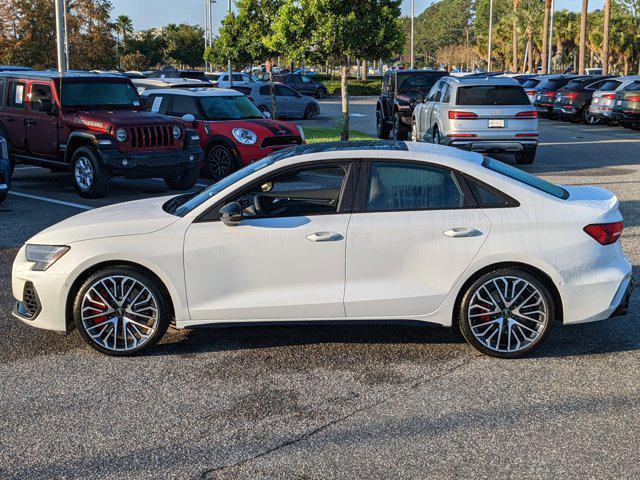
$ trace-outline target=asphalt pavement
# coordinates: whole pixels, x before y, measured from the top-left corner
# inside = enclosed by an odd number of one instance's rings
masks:
[[[160,180],[116,181],[106,199],[90,202],[74,194],[66,175],[21,165],[16,172],[13,191],[0,210],[0,479],[192,479],[527,478],[640,478],[640,314],[636,292],[626,318],[570,327],[554,326],[544,344],[529,358],[507,361],[483,357],[448,330],[397,326],[265,327],[169,332],[160,345],[144,357],[116,359],[100,355],[85,345],[76,331],[67,337],[30,328],[11,318],[10,269],[18,247],[34,233],[69,216],[102,205],[139,198],[171,194]],[[539,157],[528,170],[558,183],[599,185],[616,192],[627,224],[621,241],[638,274],[640,254],[640,133],[624,129],[542,121]],[[372,99],[364,99],[353,107],[359,131],[373,124]],[[330,99],[322,102],[324,126],[333,119]]]

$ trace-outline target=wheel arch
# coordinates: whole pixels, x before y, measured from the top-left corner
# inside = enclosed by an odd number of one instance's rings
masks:
[[[72,132],[67,141],[64,159],[66,163],[70,164],[74,153],[79,147],[90,147],[99,150],[99,142],[101,138],[96,134],[84,131],[75,131],[77,132]],[[113,141],[113,137],[106,135],[101,136]]]
[[[214,146],[218,145],[222,145],[229,149],[235,158],[238,167],[242,166],[242,157],[238,148],[230,139],[225,136],[221,135],[215,135],[210,137],[204,149],[205,154],[204,161],[206,162],[210,151]]]
[[[492,271],[504,268],[515,268],[520,269],[540,280],[548,289],[553,298],[555,319],[562,323],[563,321],[563,307],[562,298],[558,289],[554,281],[549,275],[539,268],[526,263],[514,261],[506,261],[488,265],[481,268],[469,276],[458,291],[455,300],[451,322],[452,328],[458,329],[460,308],[463,297],[472,283],[485,274]]]

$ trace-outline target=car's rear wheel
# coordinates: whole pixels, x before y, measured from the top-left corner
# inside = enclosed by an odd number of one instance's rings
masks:
[[[406,140],[408,133],[407,129],[402,120],[400,113],[396,113],[394,116],[393,126],[391,132],[391,139],[399,141]]]
[[[545,284],[536,277],[520,269],[514,268],[503,268],[485,274],[470,285],[463,297],[459,310],[459,326],[464,337],[474,348],[487,355],[502,358],[513,358],[526,354],[538,346],[543,340],[554,317],[555,308],[551,294]]]
[[[382,113],[378,110],[376,114],[376,120],[377,134],[378,138],[384,140],[389,139],[391,129],[387,123],[382,117]]]
[[[186,168],[179,174],[172,176],[168,176],[164,178],[165,183],[170,189],[180,191],[188,190],[194,187],[197,182],[199,174],[199,168],[196,164]]]
[[[316,96],[317,99],[321,99],[325,97],[327,92],[326,91],[324,88],[319,88],[316,92],[315,96]]]
[[[80,147],[74,153],[72,157],[71,171],[74,188],[81,197],[88,198],[101,198],[108,192],[111,181],[111,174],[105,165],[100,161],[96,152],[91,147]]]
[[[582,111],[581,116],[583,124],[584,123],[588,125],[597,125],[601,123],[601,119],[591,114],[590,111],[589,106],[586,106]]]
[[[128,356],[137,354],[155,345],[165,333],[169,325],[171,315],[169,307],[170,303],[162,287],[157,280],[147,273],[130,266],[116,266],[101,270],[91,275],[80,288],[75,298],[73,310],[74,321],[80,334],[89,345],[100,352],[114,356]]]
[[[233,154],[229,148],[221,144],[219,144],[211,147],[208,152],[206,164],[207,172],[214,181],[218,181],[230,175],[235,170],[235,159]]]
[[[318,113],[318,108],[315,104],[311,103],[306,106],[304,113],[304,119],[307,120],[311,120],[317,117]]]
[[[517,164],[524,165],[528,165],[533,163],[535,159],[537,150],[536,148],[529,150],[525,150],[521,152],[515,154],[515,159]]]
[[[416,142],[420,141],[419,140],[418,135],[418,126],[415,118],[414,117],[412,122],[411,137],[411,141]]]
[[[433,128],[432,141],[434,144],[440,144],[442,143],[442,139],[441,135],[437,126],[434,126]]]

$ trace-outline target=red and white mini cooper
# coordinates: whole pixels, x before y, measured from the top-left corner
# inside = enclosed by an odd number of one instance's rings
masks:
[[[154,112],[180,118],[189,126],[197,130],[201,138],[201,146],[205,153],[202,165],[203,172],[217,181],[225,177],[237,169],[283,148],[306,143],[304,132],[301,127],[293,123],[266,118],[247,96],[234,90],[213,88],[189,88],[185,89],[167,89],[151,90],[142,94],[146,104]]]

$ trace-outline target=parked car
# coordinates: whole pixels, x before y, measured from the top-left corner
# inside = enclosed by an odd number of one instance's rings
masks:
[[[293,118],[302,118],[308,120],[316,118],[320,112],[320,106],[316,99],[302,94],[291,88],[281,84],[277,83],[274,85],[276,97],[276,104],[278,117]],[[272,106],[272,101],[269,84],[261,83],[253,83],[248,85],[236,86],[235,85],[231,88],[246,95],[251,99],[261,112],[271,114]]]
[[[146,91],[152,90],[172,88],[182,89],[189,88],[211,88],[216,87],[212,82],[196,80],[185,78],[176,78],[156,79],[144,78],[140,79],[136,78],[132,78],[131,81],[136,87],[137,91],[141,94]]]
[[[525,80],[522,84],[526,94],[529,99],[532,105],[535,101],[537,92],[536,88],[540,83],[543,80],[544,76],[535,76]]]
[[[130,79],[120,75],[64,72],[45,71],[41,72],[0,72],[0,137],[8,141],[12,159],[61,171],[70,171],[73,184],[78,194],[88,198],[102,197],[109,190],[111,176],[121,176],[127,178],[163,178],[170,189],[187,190],[196,184],[198,172],[198,163],[202,155],[197,132],[186,129],[173,119],[145,111],[142,101]]]
[[[183,119],[187,125],[197,130],[200,136],[201,146],[205,153],[201,168],[212,178],[217,181],[227,176],[239,168],[249,164],[285,147],[306,143],[303,129],[295,124],[265,118],[258,108],[243,94],[231,89],[172,89],[146,92],[143,97],[150,109],[154,112]]]
[[[584,78],[574,75],[557,74],[559,75],[551,75],[543,76],[541,81],[535,88],[535,97],[533,104],[537,109],[540,115],[544,117],[553,119],[557,117],[553,109],[555,102],[557,90],[558,90],[574,79]]]
[[[0,72],[24,71],[34,71],[35,69],[31,67],[19,66],[4,65],[0,65]]]
[[[248,74],[235,72],[236,73],[232,73],[233,85],[242,85],[249,84],[252,82],[261,82],[261,79],[257,76],[252,74],[251,77]],[[231,83],[229,80],[229,73],[221,73],[215,81],[214,80],[215,85],[221,88],[231,88]]]
[[[0,203],[2,203],[6,198],[10,189],[13,170],[9,157],[9,153],[6,139],[0,137]]]
[[[332,324],[369,319],[388,322],[413,321],[458,328],[473,347],[485,354],[503,358],[519,357],[538,348],[555,321],[567,325],[613,318],[626,313],[633,287],[632,267],[618,242],[624,225],[615,195],[594,186],[557,186],[497,160],[444,147],[402,142],[335,143],[289,148],[251,164],[201,192],[168,199],[156,198],[108,206],[72,217],[32,237],[18,252],[12,269],[12,289],[16,302],[14,316],[33,327],[65,333],[76,327],[81,337],[94,349],[113,356],[136,355],[150,348],[162,338],[170,323],[178,329],[217,325],[304,322]]]
[[[519,164],[532,164],[535,158],[538,141],[538,115],[536,110],[530,103],[522,86],[510,78],[498,77],[443,77],[433,87],[424,102],[417,105],[413,112],[412,127],[412,141],[426,141],[486,153],[504,153],[513,154]]]
[[[591,76],[572,80],[563,87],[557,90],[553,110],[554,115],[560,117],[561,119],[576,122],[582,122],[586,124],[596,124],[600,122],[600,118],[590,115],[590,106],[594,92],[602,87],[608,79],[614,76]]]
[[[181,70],[173,68],[165,68],[165,69],[153,72],[147,75],[147,78],[165,79],[172,78],[179,78],[204,81],[207,81],[207,79],[204,71],[196,70]]]
[[[318,99],[324,98],[327,94],[327,90],[325,86],[322,82],[317,82],[305,75],[290,73],[282,77],[281,82],[287,86],[292,88],[302,94],[312,96]]]
[[[625,76],[608,79],[593,95],[592,102],[589,109],[590,115],[610,124],[615,122],[613,119],[613,109],[615,98],[617,93],[635,82],[640,80],[640,76]]]
[[[376,106],[376,118],[377,134],[379,138],[384,139],[392,138],[396,140],[405,140],[411,128],[413,110],[416,104],[421,103],[433,85],[441,78],[447,75],[447,72],[431,70],[393,70],[386,72],[383,80],[382,91]]]
[[[614,100],[613,115],[613,119],[620,122],[623,126],[636,129],[640,129],[640,80],[637,80],[622,90],[618,91]]]

